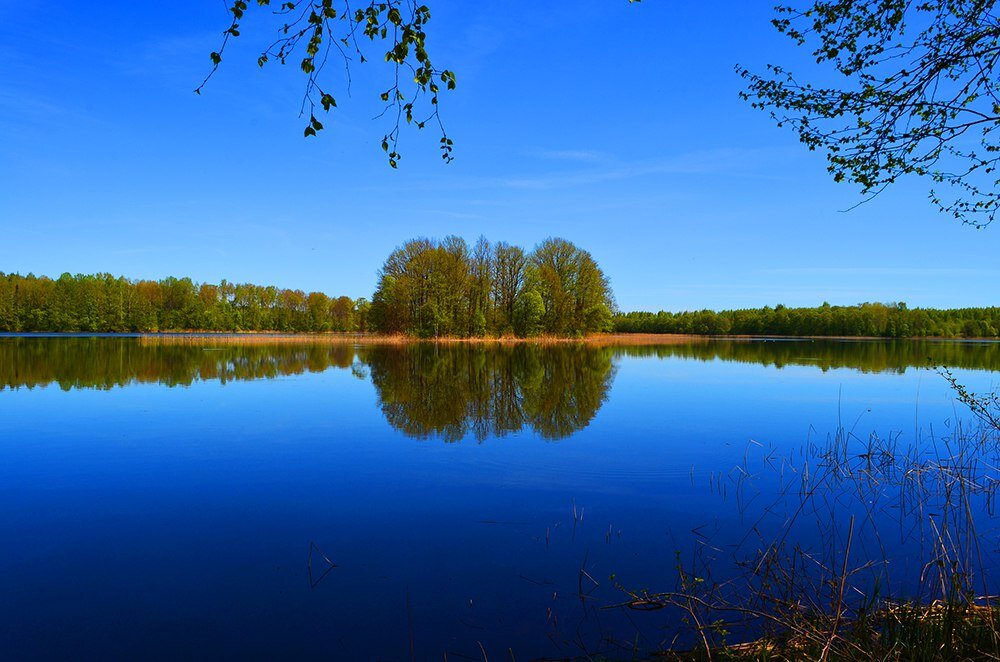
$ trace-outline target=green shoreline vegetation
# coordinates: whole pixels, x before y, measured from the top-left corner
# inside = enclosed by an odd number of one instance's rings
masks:
[[[133,280],[105,273],[89,275],[63,273],[59,278],[0,273],[0,332],[62,332],[109,333],[208,332],[361,333],[422,338],[577,338],[599,333],[707,336],[866,337],[878,338],[994,338],[1000,336],[1000,307],[950,309],[910,308],[904,303],[863,303],[853,306],[785,307],[695,312],[619,312],[609,281],[590,253],[561,238],[548,238],[529,252],[504,242],[492,243],[482,236],[471,246],[461,237],[450,236],[441,241],[421,238],[406,242],[391,253],[379,271],[377,286],[371,300],[245,283],[196,283],[191,279],[170,277],[160,280]]]
[[[241,283],[196,283],[189,278],[132,280],[107,274],[85,275],[64,274],[57,279],[0,273],[0,332],[140,332],[189,331],[370,332],[426,338],[507,336],[532,337],[543,335],[574,337],[612,330],[613,296],[607,279],[589,253],[562,239],[547,239],[530,252],[503,242],[492,244],[482,237],[471,248],[464,239],[452,236],[442,241],[415,238],[393,251],[382,266],[372,300]]]
[[[105,273],[90,275],[64,273],[58,278],[0,273],[0,332],[76,332],[105,333],[208,332],[361,333],[422,338],[578,338],[597,333],[716,336],[877,337],[884,338],[992,338],[1000,336],[1000,307],[950,309],[910,308],[904,303],[864,303],[854,306],[785,307],[697,312],[619,312],[609,281],[590,253],[561,238],[548,238],[529,252],[505,242],[492,243],[482,236],[471,246],[461,237],[450,236],[442,240],[414,239],[393,250],[378,273],[378,283],[371,300],[245,283],[196,283],[191,279],[133,280]]]
[[[788,308],[780,304],[772,308],[670,313],[631,312],[614,316],[614,328],[617,333],[633,333],[754,336],[765,335],[806,337],[814,336],[847,337],[910,338],[916,337],[963,338],[998,337],[1000,328],[1000,307],[949,309],[910,308],[904,303],[863,303],[853,306],[834,306],[824,303],[817,307]]]
[[[382,276],[374,301],[244,283],[197,283],[188,278],[133,280],[109,274],[41,276],[0,273],[0,332],[111,333],[200,332],[361,333],[428,338],[580,337],[595,333],[701,336],[758,336],[852,338],[1000,338],[1000,307],[950,309],[910,308],[904,303],[863,303],[853,306],[783,307],[714,311],[613,313],[605,300],[588,310],[572,300],[572,313],[557,308],[559,299],[536,290],[512,289],[504,296],[500,285],[472,280],[470,288],[424,287],[424,276],[405,271],[399,275]]]

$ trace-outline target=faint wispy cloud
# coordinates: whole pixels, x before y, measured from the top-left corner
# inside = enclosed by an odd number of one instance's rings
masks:
[[[472,213],[448,210],[434,209],[430,209],[425,212],[431,215],[448,217],[452,218],[468,220],[481,218],[481,215]]]
[[[501,175],[469,177],[444,181],[421,178],[417,183],[393,185],[391,191],[394,195],[406,190],[419,190],[423,192],[434,190],[463,191],[512,189],[530,191],[579,188],[605,182],[635,179],[650,176],[675,175],[698,175],[727,174],[756,179],[772,179],[768,165],[785,157],[791,150],[771,148],[743,149],[727,148],[721,149],[692,151],[666,158],[631,161],[614,160],[597,152],[592,153],[599,157],[597,161],[578,159],[574,161],[564,160],[565,164],[560,168],[551,167],[536,174]],[[365,190],[389,192],[385,185],[368,186]]]
[[[494,184],[509,188],[542,190],[587,185],[601,182],[631,179],[653,175],[679,174],[709,174],[726,172],[759,171],[759,164],[763,158],[769,158],[774,150],[718,149],[690,152],[666,159],[628,163],[612,163],[605,167],[575,172],[560,172],[531,177],[499,178]]]
[[[758,269],[758,273],[764,274],[798,276],[901,276],[905,277],[916,276],[995,276],[1000,275],[1000,269],[953,267],[868,267],[845,266],[841,267],[798,267]]]
[[[83,111],[78,107],[54,98],[48,98],[16,87],[0,85],[0,119],[6,127],[21,128],[28,126],[39,128],[51,127],[55,123],[63,125],[73,122],[80,123],[97,121],[91,115]]]
[[[190,251],[190,247],[155,244],[157,245],[134,246],[126,247],[110,251],[109,255],[122,256],[147,255],[157,255],[165,253],[175,253],[179,252]]]
[[[586,150],[562,149],[564,150],[536,149],[528,153],[537,158],[551,160],[558,160],[582,162],[594,162],[607,159],[607,156],[599,152]]]

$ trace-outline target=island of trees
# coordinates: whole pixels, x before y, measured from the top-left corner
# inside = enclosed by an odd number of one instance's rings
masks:
[[[612,330],[612,315],[615,305],[608,279],[588,252],[563,239],[547,239],[530,252],[504,242],[492,244],[482,236],[472,248],[462,238],[451,236],[441,241],[413,239],[391,253],[380,271],[377,289],[373,296],[370,315],[372,327],[386,333],[400,333],[424,337],[458,336],[463,337],[515,335],[525,337],[541,335],[576,336]]]

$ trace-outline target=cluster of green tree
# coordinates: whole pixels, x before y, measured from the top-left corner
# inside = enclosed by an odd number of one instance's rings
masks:
[[[666,333],[708,335],[839,336],[900,338],[907,337],[996,337],[1000,328],[1000,307],[937,310],[920,308],[909,309],[905,303],[865,303],[854,306],[832,306],[825,302],[821,307],[805,308],[788,308],[782,305],[772,308],[670,313],[632,312],[614,316],[614,330],[623,333]]]
[[[0,273],[0,332],[151,332],[173,330],[240,331],[366,331],[368,304],[364,299],[354,300],[345,296],[332,298],[322,293],[247,284],[236,284],[223,281],[219,284],[195,283],[189,278],[135,281],[107,274],[77,275],[64,274],[57,279]]]
[[[421,239],[412,240],[392,252],[380,271],[377,289],[372,299],[370,319],[372,328],[385,333],[401,333],[425,337],[455,336],[470,337],[513,335],[528,337],[544,334],[571,336],[610,330],[615,303],[608,280],[590,254],[563,239],[547,239],[530,252],[503,242],[492,244],[482,236],[471,249],[464,239],[452,236],[440,241]]]
[[[911,368],[924,369],[937,366],[975,370],[1000,371],[1000,342],[960,342],[925,340],[856,341],[852,342],[817,340],[790,340],[708,339],[686,343],[615,347],[615,356],[671,358],[705,361],[721,361],[763,365],[781,369],[786,366],[810,366],[825,371],[832,369],[850,369],[868,373],[902,373]]]

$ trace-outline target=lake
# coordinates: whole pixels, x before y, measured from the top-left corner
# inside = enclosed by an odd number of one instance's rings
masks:
[[[673,591],[681,576],[715,583],[739,575],[732,561],[775,535],[822,551],[828,535],[842,540],[851,514],[852,558],[892,557],[896,591],[917,593],[921,563],[903,496],[880,492],[888,507],[868,519],[879,528],[877,555],[852,504],[831,499],[829,522],[814,506],[806,526],[789,529],[791,484],[801,485],[817,449],[842,440],[845,461],[874,457],[873,438],[915,458],[941,454],[972,417],[934,366],[948,366],[958,381],[977,393],[996,388],[1000,342],[713,340],[648,346],[309,343],[256,340],[236,344],[209,338],[41,338],[0,336],[0,650],[4,659],[208,659],[289,658],[423,660],[571,658],[594,653],[625,659],[693,636],[676,611],[616,607],[643,591]],[[998,542],[990,504],[984,502],[977,532],[991,560]]]

